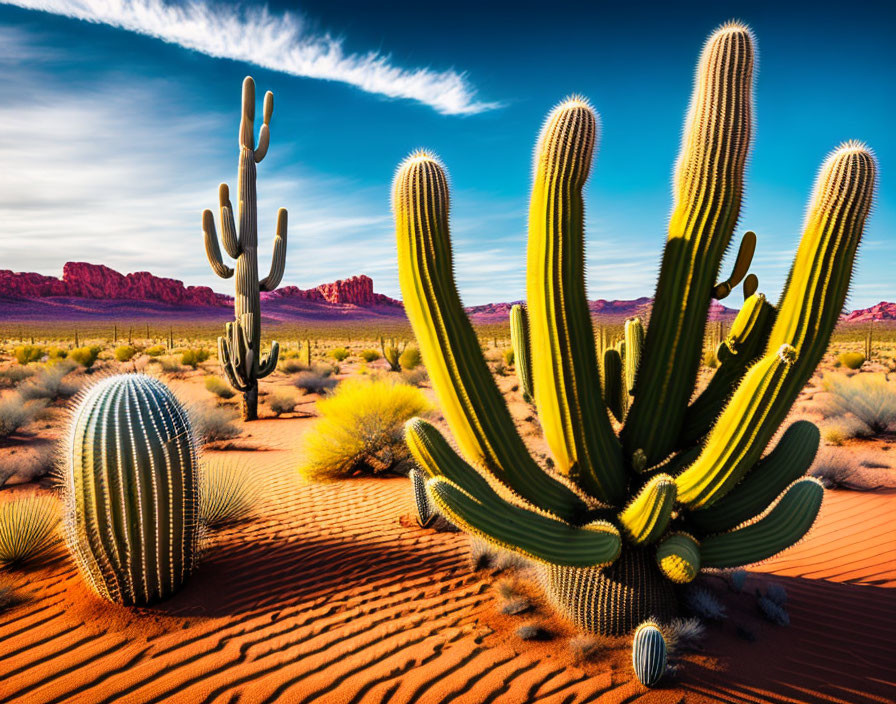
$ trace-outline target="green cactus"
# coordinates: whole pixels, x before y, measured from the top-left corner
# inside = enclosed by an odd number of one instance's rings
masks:
[[[667,646],[662,633],[656,623],[650,621],[642,624],[638,627],[634,635],[632,649],[632,658],[633,668],[637,678],[641,684],[647,687],[654,687],[662,678],[666,671],[667,657]]]
[[[531,403],[534,399],[531,364],[531,358],[529,348],[529,329],[528,318],[526,310],[522,305],[517,304],[511,307],[510,316],[510,322],[511,340],[514,358],[514,364],[519,382],[521,392],[525,401]]]
[[[822,488],[812,479],[802,478],[818,446],[818,430],[806,422],[794,423],[767,457],[762,456],[821,357],[843,306],[856,250],[872,200],[877,168],[868,149],[848,142],[828,157],[819,176],[799,250],[779,306],[774,307],[755,291],[756,276],[744,276],[755,246],[755,235],[746,234],[732,276],[721,284],[715,281],[738,214],[743,167],[751,134],[753,38],[747,27],[731,22],[713,33],[703,50],[675,180],[675,205],[647,335],[638,319],[627,321],[624,339],[611,348],[602,339],[604,374],[598,374],[595,338],[584,296],[582,188],[588,176],[597,132],[596,116],[581,98],[571,98],[551,112],[538,143],[530,218],[527,285],[532,369],[536,402],[556,470],[541,468],[528,454],[481,354],[480,346],[456,293],[448,221],[449,197],[445,170],[433,156],[419,151],[400,166],[393,190],[400,278],[405,307],[441,405],[461,455],[427,422],[413,419],[405,428],[408,445],[426,479],[427,492],[444,516],[471,534],[529,557],[538,564],[549,599],[581,627],[606,633],[628,632],[649,617],[667,618],[676,611],[674,584],[692,581],[701,569],[743,565],[768,558],[803,538],[821,508]],[[728,295],[739,280],[750,287],[744,307],[718,350],[720,364],[707,388],[691,402],[704,343],[706,319],[713,296]]]
[[[181,585],[192,571],[197,556],[198,534],[197,451],[187,413],[169,389],[158,379],[136,374],[110,376],[88,388],[77,404],[71,419],[66,445],[68,457],[64,468],[66,541],[85,580],[96,594],[123,605],[145,605],[171,596]]]
[[[235,268],[228,267],[222,259],[212,210],[203,211],[202,223],[206,252],[212,268],[219,277],[226,279],[235,275],[235,320],[225,326],[225,335],[218,338],[219,361],[231,386],[242,394],[242,416],[245,421],[257,420],[258,380],[267,376],[276,368],[279,351],[278,343],[273,341],[268,357],[261,357],[261,316],[259,291],[274,291],[281,281],[285,267],[287,227],[287,211],[281,207],[278,213],[271,268],[268,276],[259,281],[257,249],[258,242],[257,225],[256,168],[267,153],[270,137],[269,124],[273,110],[273,93],[267,92],[264,99],[263,122],[256,144],[254,132],[255,104],[255,83],[251,77],[245,77],[242,88],[242,115],[239,134],[240,151],[238,176],[239,198],[239,230],[236,226],[227,184],[221,184],[219,188],[220,217],[224,249],[236,262]]]

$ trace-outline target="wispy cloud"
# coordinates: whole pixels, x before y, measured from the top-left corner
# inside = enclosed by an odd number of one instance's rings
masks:
[[[273,13],[266,7],[233,6],[198,0],[178,4],[157,0],[4,0],[6,4],[106,25],[160,39],[213,57],[237,60],[295,76],[343,82],[370,93],[418,101],[445,115],[474,114],[500,107],[500,103],[479,101],[465,74],[453,70],[435,71],[428,68],[404,68],[393,65],[389,56],[374,52],[362,54],[346,53],[342,41],[327,34],[316,34],[308,30],[301,16],[290,13]]]

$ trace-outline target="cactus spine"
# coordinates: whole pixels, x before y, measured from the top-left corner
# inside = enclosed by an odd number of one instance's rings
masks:
[[[520,389],[525,401],[531,403],[534,399],[531,364],[528,316],[525,308],[520,304],[512,306],[510,313],[510,324],[511,340],[514,356],[516,373],[520,384]]]
[[[168,388],[160,381],[141,374],[110,376],[87,389],[73,412],[67,443],[68,456],[64,472],[66,504],[65,529],[67,543],[85,580],[100,596],[123,605],[145,605],[171,596],[192,571],[197,554],[198,526],[197,451],[186,412]]]
[[[227,184],[221,184],[219,188],[220,217],[224,250],[237,262],[234,269],[223,263],[212,210],[204,210],[202,221],[206,252],[212,269],[220,277],[226,279],[235,275],[235,320],[225,326],[226,335],[218,338],[218,357],[230,384],[242,394],[242,417],[247,421],[257,419],[258,380],[270,374],[276,367],[279,350],[278,342],[273,342],[268,357],[261,357],[261,316],[259,291],[274,291],[281,281],[285,267],[287,227],[287,210],[280,208],[278,215],[272,262],[268,276],[258,281],[257,236],[256,164],[261,162],[268,150],[270,136],[269,125],[273,110],[273,93],[267,92],[264,99],[263,122],[256,144],[254,132],[255,104],[255,85],[252,77],[245,77],[242,89],[242,114],[239,136],[240,149],[238,179],[239,197],[239,227],[237,231]]]
[[[583,99],[573,97],[552,111],[539,138],[530,215],[527,291],[535,397],[558,473],[540,468],[526,451],[484,361],[478,341],[457,297],[448,224],[449,196],[444,168],[430,153],[414,153],[398,168],[393,195],[401,286],[406,310],[442,407],[463,457],[429,424],[417,418],[406,425],[407,444],[426,478],[426,490],[443,516],[471,534],[528,557],[540,565],[549,599],[581,627],[613,634],[631,631],[648,617],[668,618],[676,609],[674,584],[691,582],[702,569],[743,565],[765,559],[802,539],[821,507],[822,487],[803,476],[818,448],[818,430],[806,422],[793,423],[770,454],[761,456],[823,354],[843,305],[855,253],[874,192],[875,162],[866,148],[851,142],[836,150],[823,165],[790,278],[777,308],[755,291],[756,277],[744,276],[755,245],[753,234],[745,236],[733,274],[724,283],[715,283],[721,259],[731,237],[741,198],[743,165],[750,136],[753,40],[749,29],[733,22],[715,31],[704,48],[675,182],[675,205],[650,324],[645,335],[639,319],[627,321],[624,339],[611,348],[603,338],[602,395],[594,334],[584,301],[581,189],[591,167],[598,122]],[[749,286],[746,302],[724,341],[717,327],[719,366],[707,388],[691,403],[712,296],[727,295],[738,280]],[[609,413],[622,424],[617,438]]]

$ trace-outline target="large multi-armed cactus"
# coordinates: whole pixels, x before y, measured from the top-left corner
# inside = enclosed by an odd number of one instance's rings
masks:
[[[732,22],[714,32],[702,52],[674,181],[674,205],[647,334],[640,320],[628,321],[624,343],[605,351],[602,383],[584,283],[584,219],[582,189],[589,174],[598,131],[595,113],[583,99],[570,98],[549,115],[537,145],[529,224],[527,299],[535,403],[553,456],[553,470],[542,468],[529,455],[482,357],[475,333],[461,306],[453,277],[447,177],[436,157],[415,152],[398,168],[393,195],[401,286],[406,309],[443,410],[464,460],[431,424],[417,418],[408,423],[406,437],[417,463],[427,473],[427,490],[441,512],[460,528],[538,562],[549,597],[582,628],[607,633],[626,633],[648,618],[668,619],[676,609],[675,585],[689,582],[704,568],[726,568],[764,560],[802,539],[821,507],[823,487],[804,475],[818,447],[818,429],[805,421],[791,425],[768,455],[762,455],[821,358],[845,300],[855,254],[873,197],[876,165],[867,148],[848,142],[827,157],[817,180],[799,248],[779,304],[773,307],[758,293],[753,274],[744,281],[748,297],[718,353],[720,364],[708,386],[692,400],[711,300],[728,294],[746,273],[756,240],[746,235],[732,277],[720,283],[717,277],[737,221],[752,126],[753,36],[747,27]]]
[[[256,165],[266,156],[270,137],[269,124],[273,110],[273,93],[267,92],[264,99],[263,122],[256,144],[254,132],[255,104],[255,85],[252,77],[245,77],[242,88],[242,115],[239,132],[240,151],[238,177],[239,199],[239,227],[237,231],[227,185],[223,183],[219,186],[220,217],[224,249],[236,262],[234,269],[223,262],[212,210],[203,211],[202,222],[206,252],[212,268],[219,277],[226,279],[235,274],[235,320],[225,326],[225,335],[218,339],[219,361],[232,387],[243,394],[242,415],[244,420],[257,420],[258,380],[268,375],[277,367],[279,344],[274,340],[267,358],[261,358],[261,320],[259,291],[274,291],[281,281],[285,267],[287,224],[287,210],[279,208],[271,268],[268,276],[259,281],[257,250],[258,239],[257,226]]]
[[[66,508],[64,521],[67,543],[85,580],[100,596],[125,605],[145,605],[172,595],[190,574],[196,560],[198,539],[198,476],[197,453],[192,431],[184,408],[161,381],[139,374],[110,376],[87,389],[73,412],[67,440],[67,459],[64,469]]]

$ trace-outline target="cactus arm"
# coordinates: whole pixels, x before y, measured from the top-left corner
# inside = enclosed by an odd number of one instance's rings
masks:
[[[406,312],[446,419],[464,455],[472,464],[486,467],[503,483],[534,504],[566,520],[573,520],[587,508],[572,490],[544,472],[531,457],[516,429],[506,405],[482,356],[479,342],[459,299],[453,273],[448,217],[449,200],[447,182],[443,168],[429,154],[417,153],[405,160],[396,176],[393,193],[393,210],[395,215],[400,283]]]
[[[701,542],[701,559],[704,567],[715,568],[739,567],[767,559],[786,549],[802,539],[812,526],[819,512],[823,498],[824,489],[818,481],[812,478],[802,478],[793,483],[764,516],[752,523],[728,532],[706,537]]]
[[[222,229],[222,241],[224,248],[228,255],[235,259],[239,257],[242,252],[239,241],[234,220],[233,210],[229,195],[229,188],[226,183],[219,184],[219,211]]]
[[[268,355],[264,358],[259,366],[257,377],[260,379],[265,377],[272,373],[276,367],[279,355],[279,345],[277,341],[272,341],[271,345],[271,349]]]
[[[214,217],[211,211],[207,209],[203,211],[202,223],[206,253],[209,262],[214,272],[221,278],[225,279],[229,278],[234,274],[233,269],[224,263],[222,257],[218,242],[217,234],[214,221]]]
[[[774,321],[775,311],[761,293],[747,299],[733,322],[728,336],[717,352],[720,364],[707,385],[688,408],[678,442],[679,447],[686,447],[699,441],[708,431],[719,416],[738,384],[752,364],[756,362],[762,354]]]
[[[226,337],[220,336],[218,339],[218,355],[220,364],[226,375],[229,383],[237,392],[244,393],[248,388],[237,376],[230,352],[230,343]]]
[[[259,132],[258,142],[254,150],[254,157],[256,164],[261,162],[264,158],[268,150],[270,137],[270,132],[269,125],[273,110],[273,93],[269,91],[265,94],[263,110],[263,124]]]
[[[695,579],[701,568],[700,544],[691,536],[682,532],[677,532],[669,535],[658,544],[656,557],[657,563],[664,575],[673,582],[679,584],[689,583]]]
[[[816,368],[827,347],[845,301],[855,255],[873,198],[876,170],[874,158],[863,145],[848,143],[834,152],[822,166],[808,213],[806,227],[767,344],[765,357],[744,377],[708,438],[702,454],[692,467],[678,476],[679,500],[693,508],[706,507],[721,498],[753,466],[789,411],[792,404]],[[787,359],[775,361],[785,349]]]
[[[285,262],[287,238],[287,225],[288,215],[286,209],[280,208],[278,212],[278,216],[270,274],[258,283],[261,291],[274,291],[281,282],[285,269]]]
[[[747,301],[758,289],[759,284],[758,277],[754,274],[750,273],[744,280],[742,288],[744,301]]]
[[[749,231],[744,234],[738,252],[732,273],[727,280],[715,286],[713,290],[713,298],[720,300],[726,298],[731,292],[744,278],[747,274],[755,252],[756,242],[756,236],[754,232]]]
[[[608,522],[596,521],[581,527],[574,527],[555,519],[521,507],[512,505],[493,495],[478,500],[447,479],[438,477],[427,480],[427,491],[442,514],[458,527],[473,535],[480,537],[499,546],[543,563],[579,567],[592,567],[610,564],[620,555],[621,541],[618,531]]]
[[[526,310],[522,305],[517,304],[511,307],[510,316],[510,323],[511,341],[514,354],[516,372],[524,400],[531,403],[534,399],[532,376],[528,316]]]
[[[619,521],[629,539],[636,544],[654,543],[667,529],[676,500],[676,484],[672,477],[660,473],[651,479],[619,515]]]
[[[820,436],[818,428],[809,421],[801,420],[795,422],[787,429],[775,448],[750,471],[742,482],[720,500],[707,509],[690,512],[688,516],[690,524],[704,533],[715,533],[729,530],[761,513],[793,482],[805,474],[814,460],[819,446]]]
[[[634,389],[638,366],[640,361],[644,338],[644,328],[640,318],[633,318],[625,322],[624,330],[625,348],[626,349],[624,370],[625,378],[625,393],[631,395]]]
[[[624,419],[623,392],[623,375],[622,362],[619,350],[615,348],[609,348],[604,351],[603,362],[603,397],[606,405],[615,418],[620,422]]]
[[[585,102],[573,97],[557,107],[547,119],[536,148],[535,173],[530,206],[527,264],[527,302],[532,342],[532,370],[538,414],[558,471],[604,502],[617,505],[623,502],[625,478],[620,445],[612,428],[602,396],[592,392],[600,387],[599,371],[584,278],[584,207],[581,191],[589,175],[598,130],[595,114]]]
[[[743,188],[743,176],[752,133],[753,36],[747,27],[731,22],[715,32],[706,43],[701,57],[674,181],[674,204],[632,406],[627,416],[622,438],[627,455],[641,447],[651,465],[672,452],[696,379],[706,319],[717,274],[737,220]]]

